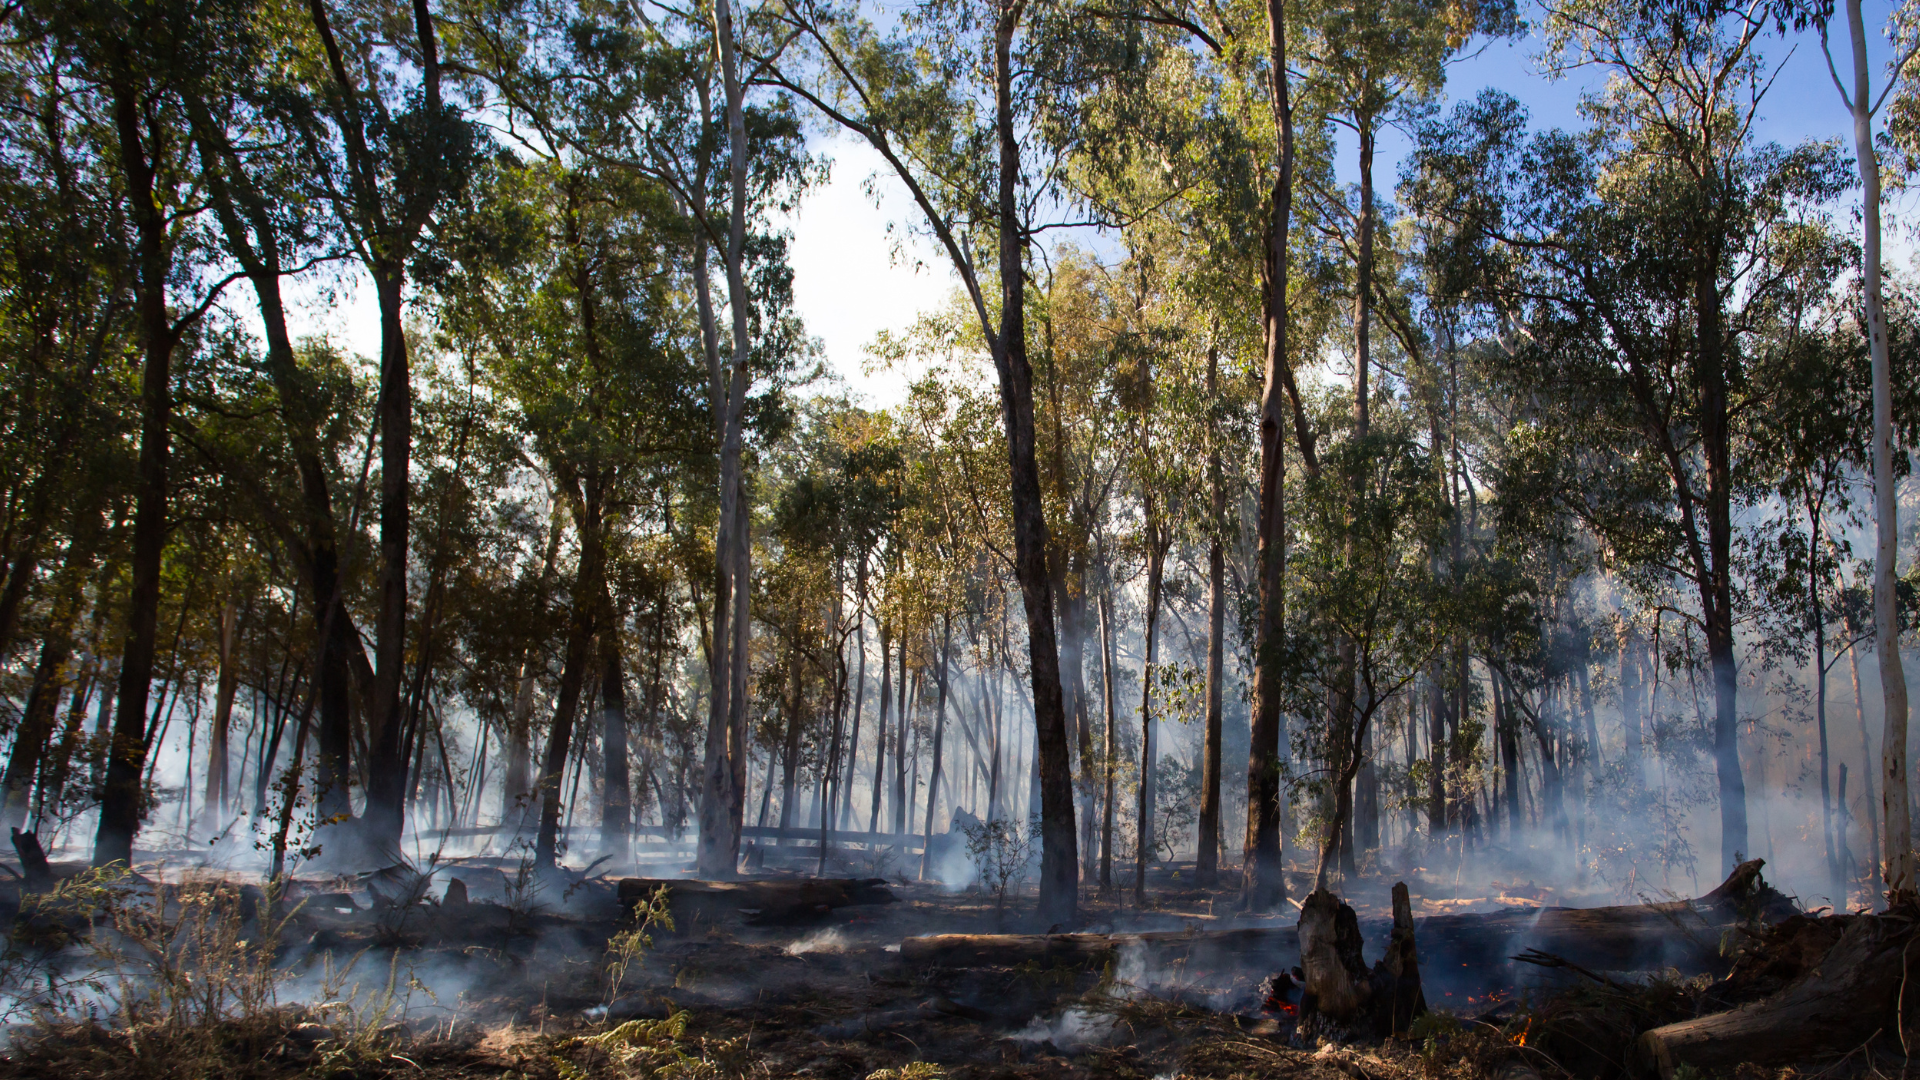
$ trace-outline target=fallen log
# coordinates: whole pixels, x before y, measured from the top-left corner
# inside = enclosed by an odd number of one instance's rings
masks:
[[[1903,1039],[1902,993],[1920,961],[1911,951],[1919,935],[1920,911],[1910,906],[1882,916],[1850,916],[1851,922],[1819,964],[1770,997],[1730,1010],[1656,1028],[1641,1035],[1636,1048],[1639,1066],[1668,1080],[1684,1065],[1706,1075],[1747,1062],[1762,1066],[1796,1063],[1851,1051],[1881,1035]],[[1920,989],[1905,995],[1920,998]]]
[[[1422,960],[1430,973],[1466,968],[1477,971],[1503,968],[1512,956],[1530,948],[1597,971],[1631,971],[1676,968],[1688,974],[1725,968],[1728,939],[1742,924],[1778,922],[1798,912],[1790,900],[1767,885],[1761,875],[1764,859],[1741,863],[1720,886],[1698,899],[1611,907],[1519,909],[1491,914],[1431,916],[1417,922]]]
[[[697,923],[709,923],[742,915],[754,925],[793,925],[822,918],[840,907],[891,903],[896,900],[883,879],[753,879],[733,881],[627,878],[619,880],[616,892],[621,903],[629,908],[653,895],[661,886],[667,889],[669,911],[681,931]]]
[[[1722,885],[1698,899],[1617,907],[1520,909],[1488,914],[1432,916],[1414,920],[1421,971],[1433,983],[1450,983],[1449,974],[1467,967],[1477,979],[1508,968],[1512,956],[1533,948],[1597,971],[1657,970],[1672,966],[1690,974],[1723,967],[1722,946],[1747,921],[1774,922],[1797,913],[1790,900],[1767,885],[1760,873],[1764,861],[1752,860],[1737,867]],[[1301,942],[1296,926],[1205,932],[1020,935],[950,934],[908,938],[901,944],[901,959],[917,965],[958,968],[1040,966],[1100,967],[1132,948],[1150,968],[1179,963],[1191,971],[1220,968],[1278,969],[1295,963]]]

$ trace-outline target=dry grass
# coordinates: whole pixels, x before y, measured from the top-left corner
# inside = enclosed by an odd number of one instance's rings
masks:
[[[83,873],[27,900],[0,956],[0,986],[6,994],[11,1046],[0,1075],[164,1080],[172,1078],[374,1075],[403,1060],[404,1016],[416,994],[431,993],[398,970],[397,956],[383,976],[369,982],[357,978],[358,957],[341,966],[324,957],[317,972],[315,1003],[285,1002],[283,992],[296,973],[283,963],[283,937],[298,906],[285,904],[281,886],[253,887],[211,877],[149,882],[114,867]]]

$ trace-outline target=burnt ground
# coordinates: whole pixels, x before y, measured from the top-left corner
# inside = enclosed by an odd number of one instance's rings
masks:
[[[1633,1035],[1699,1010],[1711,980],[1659,980],[1634,995],[1571,981],[1500,986],[1455,1005],[1430,979],[1429,995],[1443,1010],[1417,1024],[1411,1038],[1379,1041],[1332,1029],[1297,1030],[1288,1016],[1263,1009],[1260,967],[1150,972],[1123,960],[1095,969],[1041,966],[964,969],[923,967],[901,960],[901,939],[929,933],[1031,933],[1032,894],[1010,898],[1003,912],[990,896],[895,880],[887,888],[896,901],[782,915],[783,926],[755,926],[753,913],[719,906],[682,909],[671,932],[655,925],[616,989],[609,978],[610,944],[634,924],[613,877],[560,876],[536,882],[501,860],[474,860],[444,869],[413,904],[376,878],[303,880],[281,938],[277,999],[212,1031],[185,1032],[158,1020],[136,1028],[44,1019],[15,1027],[0,1076],[186,1076],[691,1077],[917,1078],[1140,1077],[1438,1078],[1627,1075]],[[1090,890],[1082,897],[1083,931],[1210,930],[1293,922],[1233,918],[1234,889],[1201,889],[1164,867],[1154,875],[1144,908]],[[1798,1075],[1901,1075],[1883,1045]],[[1376,929],[1390,881],[1353,883],[1372,960],[1385,936]],[[1529,899],[1515,896],[1419,896],[1425,911],[1496,907]],[[466,903],[442,895],[453,876],[467,889]],[[1743,1074],[1739,1080],[1795,1075],[1792,1070]]]

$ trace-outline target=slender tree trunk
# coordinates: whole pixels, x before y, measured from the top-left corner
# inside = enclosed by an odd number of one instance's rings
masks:
[[[1855,643],[1848,652],[1857,724],[1861,741],[1862,776],[1869,778],[1865,802],[1867,810],[1870,840],[1879,837],[1878,807],[1871,784],[1873,773],[1871,765],[1872,753],[1868,728],[1864,713],[1864,700],[1858,662],[1859,644]],[[1882,881],[1879,858],[1869,858],[1869,897],[1880,894]],[[1839,804],[1840,821],[1837,827],[1839,842],[1843,852],[1845,848],[1845,826],[1847,807],[1842,799]]]
[[[856,775],[863,713],[866,659],[865,630],[866,576],[864,566],[859,573],[858,602],[856,614],[857,665],[851,693],[853,704],[853,719],[849,737],[846,768],[843,775],[841,805],[837,828],[848,830],[852,812],[852,794]]]
[[[1829,876],[1833,892],[1830,900],[1837,911],[1846,907],[1848,891],[1836,850],[1830,786],[1830,762],[1827,711],[1827,671],[1824,614],[1819,594],[1815,560],[1809,559],[1807,588],[1814,640],[1814,674],[1823,830]],[[1817,513],[1812,520],[1811,536],[1820,536]]]
[[[229,738],[233,705],[238,686],[238,659],[235,652],[239,621],[239,609],[231,599],[222,608],[219,632],[218,665],[215,708],[211,721],[204,805],[202,812],[209,828],[216,827],[228,804]]]
[[[110,85],[121,169],[127,188],[126,206],[135,228],[135,288],[141,353],[141,430],[131,560],[131,585],[114,728],[109,751],[93,854],[93,865],[131,864],[134,838],[141,823],[141,773],[148,749],[145,723],[157,642],[157,622],[168,513],[168,466],[171,411],[171,361],[178,334],[168,309],[166,287],[174,263],[169,221],[161,206],[149,138],[140,109],[140,92],[124,69]]]
[[[1026,617],[1039,767],[1042,779],[1041,862],[1038,913],[1042,922],[1072,924],[1077,920],[1078,862],[1070,755],[1067,742],[1051,584],[1047,569],[1047,529],[1036,459],[1032,369],[1028,359],[1024,313],[1026,237],[1020,211],[1021,166],[1018,131],[1014,121],[1012,43],[1025,0],[1011,0],[1001,6],[994,41],[995,123],[998,146],[998,255],[1002,297],[999,329],[992,352],[999,379],[1003,417],[1008,440],[1016,578],[1020,585]]]
[[[620,638],[620,622],[611,593],[603,577],[600,601],[601,621],[599,632],[602,674],[600,691],[603,749],[603,801],[601,851],[624,856],[627,852],[633,820],[627,730],[627,706]]]
[[[909,694],[907,667],[908,657],[907,638],[904,627],[899,658],[899,676],[896,692],[899,696],[897,703],[898,729],[895,741],[895,769],[894,834],[905,835],[911,832],[911,808],[914,800],[907,776],[907,745],[910,726],[909,703],[919,701],[919,673],[914,674],[912,690]],[[918,742],[916,737],[913,749],[915,781],[917,787],[918,753]]]
[[[1911,833],[1906,747],[1909,722],[1908,692],[1899,642],[1896,584],[1898,555],[1897,488],[1893,465],[1893,439],[1889,345],[1882,286],[1881,178],[1873,138],[1872,93],[1866,33],[1860,0],[1847,0],[1845,5],[1853,62],[1853,91],[1850,103],[1857,160],[1863,187],[1863,285],[1871,363],[1873,419],[1872,463],[1876,527],[1873,587],[1875,640],[1880,656],[1884,717],[1880,783],[1884,829],[1881,846],[1882,876],[1890,895],[1907,898],[1916,892],[1915,861]]]
[[[951,616],[943,616],[943,632],[937,662],[937,704],[931,769],[928,788],[926,817],[924,822],[923,855],[919,876],[921,880],[927,880],[931,873],[931,844],[936,817],[937,803],[942,766],[943,741],[949,682],[948,666],[951,640]]]
[[[880,665],[882,676],[879,701],[880,711],[876,728],[877,742],[872,787],[868,833],[877,833],[881,814],[884,777],[887,754],[888,723],[892,692],[892,670],[889,664],[890,623],[883,621],[880,627]]]
[[[1099,632],[1102,655],[1102,670],[1105,723],[1103,766],[1104,793],[1102,804],[1102,827],[1100,851],[1100,887],[1103,893],[1113,889],[1112,871],[1117,757],[1117,723],[1115,702],[1114,655],[1110,582],[1102,590],[1098,599]]]
[[[513,708],[507,728],[506,768],[503,781],[502,826],[512,821],[515,835],[523,832],[532,807],[530,786],[532,725],[536,679],[534,649],[528,648],[522,653]],[[544,616],[548,608],[564,519],[561,500],[556,493],[550,503],[548,536],[536,598],[539,613]]]
[[[816,797],[819,814],[817,824],[820,831],[818,850],[818,876],[824,876],[830,845],[830,830],[835,819],[836,785],[843,783],[842,753],[847,701],[847,667],[844,652],[845,637],[839,633],[842,598],[844,591],[837,564],[834,576],[834,594],[828,623],[836,639],[834,662],[834,683],[832,703],[832,719],[829,754],[821,769]]]
[[[799,616],[796,610],[788,641],[795,643],[789,647],[788,664],[789,684],[784,707],[786,727],[782,758],[782,798],[780,828],[785,829],[801,824],[795,820],[800,745],[803,725],[801,712],[802,660],[798,646]]]
[[[1208,643],[1205,694],[1205,729],[1203,737],[1201,804],[1199,808],[1196,847],[1196,881],[1202,888],[1217,885],[1220,841],[1222,728],[1223,720],[1224,639],[1226,607],[1223,534],[1227,526],[1227,505],[1221,452],[1211,422],[1208,429],[1207,473],[1210,499],[1208,558]],[[1210,409],[1219,408],[1219,351],[1217,343],[1209,343],[1206,388]]]
[[[1161,540],[1161,527],[1154,509],[1156,500],[1148,499],[1149,562],[1145,654],[1142,671],[1141,712],[1141,766],[1137,815],[1134,897],[1136,905],[1144,905],[1146,867],[1156,850],[1153,829],[1157,793],[1155,789],[1156,771],[1152,689],[1158,655],[1158,624],[1166,546]]]
[[[1226,609],[1223,544],[1216,535],[1209,543],[1208,574],[1209,637],[1206,678],[1206,713],[1202,760],[1202,786],[1196,846],[1196,880],[1204,888],[1217,884],[1221,834],[1220,829],[1221,800],[1220,783],[1223,717],[1223,645]],[[1224,496],[1222,488],[1216,483],[1214,500],[1216,524],[1224,518]]]
[[[1260,420],[1261,460],[1258,530],[1259,617],[1256,623],[1255,664],[1248,774],[1247,826],[1243,852],[1242,908],[1252,913],[1279,911],[1286,898],[1280,818],[1282,751],[1280,701],[1283,691],[1285,634],[1284,391],[1291,389],[1291,358],[1288,351],[1288,249],[1295,150],[1288,75],[1284,6],[1279,0],[1267,0],[1270,91],[1278,145],[1265,226],[1262,282],[1265,353]],[[1306,446],[1305,433],[1296,401],[1295,425]]]
[[[719,418],[721,489],[720,525],[716,545],[717,564],[713,655],[714,691],[706,742],[697,867],[702,878],[727,878],[736,873],[743,808],[747,703],[744,699],[750,555],[742,460],[744,411],[750,350],[748,313],[751,303],[745,279],[747,146],[743,91],[734,36],[732,0],[721,0],[712,6],[726,101],[729,174],[729,226],[725,261],[732,335],[732,358],[726,373],[713,364],[712,399]]]
[[[535,864],[549,869],[557,865],[562,794],[575,720],[592,661],[591,656],[598,602],[604,588],[604,547],[600,531],[598,491],[582,488],[577,477],[562,476],[573,509],[580,550],[557,703],[548,739],[538,786],[541,812],[535,847]]]

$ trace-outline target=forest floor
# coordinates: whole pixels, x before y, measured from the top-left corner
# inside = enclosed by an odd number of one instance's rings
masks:
[[[886,887],[895,900],[783,917],[784,926],[754,926],[740,911],[682,911],[672,931],[655,924],[648,946],[622,936],[634,923],[615,876],[532,875],[504,860],[469,860],[402,889],[368,878],[302,879],[289,899],[299,904],[281,930],[270,994],[244,994],[247,975],[210,962],[181,979],[134,1024],[107,1025],[76,1013],[17,1024],[0,1059],[0,1077],[354,1077],[683,1078],[817,1077],[826,1080],[1289,1077],[1304,1080],[1503,1080],[1624,1074],[1634,1027],[1697,1013],[1710,980],[1655,979],[1635,1006],[1601,1026],[1613,1050],[1564,1061],[1539,1048],[1556,1019],[1593,1003],[1565,981],[1479,988],[1456,999],[1428,977],[1435,1014],[1418,1022],[1409,1038],[1380,1041],[1322,1027],[1304,1032],[1265,1005],[1258,964],[1206,972],[1144,971],[1123,961],[1102,967],[927,968],[901,959],[901,940],[923,934],[1045,933],[1031,922],[1032,894],[1007,899],[893,879]],[[1231,915],[1237,890],[1194,888],[1189,867],[1151,871],[1147,904],[1132,906],[1129,889],[1083,895],[1081,930],[1128,932],[1292,926],[1292,917],[1248,920]],[[1783,1070],[1747,1069],[1737,1079],[1906,1075],[1898,1043],[1883,1039],[1843,1059]],[[1472,896],[1414,880],[1420,915],[1540,902],[1537,887],[1495,884]],[[1372,956],[1379,951],[1390,880],[1360,880],[1349,887]],[[208,940],[176,907],[162,912],[146,951],[157,941]],[[223,978],[233,1001],[218,1024],[199,1023],[194,995],[209,996]],[[1570,1039],[1593,1043],[1592,1017],[1580,1012]],[[0,886],[0,906],[19,911],[18,888]],[[455,877],[468,898],[444,896]]]

